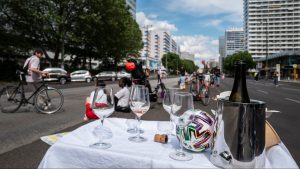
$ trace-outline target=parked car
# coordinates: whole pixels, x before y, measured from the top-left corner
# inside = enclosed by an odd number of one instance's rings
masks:
[[[53,82],[59,82],[61,84],[66,84],[68,80],[69,81],[70,81],[70,77],[67,72],[67,71],[63,70],[65,69],[59,68],[47,68],[42,71],[48,72],[48,77],[45,78],[44,81]]]
[[[110,80],[115,81],[117,77],[116,73],[113,71],[102,71],[104,72],[100,72],[100,73],[96,75],[96,78],[102,80]]]
[[[77,70],[79,71],[72,72],[70,76],[71,77],[71,81],[84,81],[88,83],[89,83],[93,80],[91,74],[88,70]]]
[[[131,78],[131,74],[124,71],[121,71],[117,73],[117,79],[122,79],[120,78],[126,77]]]

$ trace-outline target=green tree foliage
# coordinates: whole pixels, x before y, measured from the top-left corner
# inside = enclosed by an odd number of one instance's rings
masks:
[[[181,63],[181,61],[180,56],[174,53],[166,53],[168,54],[164,54],[161,60],[162,63],[164,67],[170,71],[170,72],[175,74],[177,70],[179,70]]]
[[[186,71],[187,72],[191,74],[192,72],[193,74],[193,72],[198,70],[198,66],[195,65],[193,61],[189,60],[182,60],[181,62],[184,67],[184,68]]]
[[[39,47],[46,51],[50,51],[54,53],[54,57],[50,58],[46,53],[47,60],[51,62],[53,66],[57,66],[64,58],[66,54],[73,56],[74,61],[78,60],[95,59],[102,61],[106,63],[115,64],[121,60],[125,56],[128,51],[134,52],[139,51],[142,47],[142,35],[137,24],[126,7],[124,0],[37,0],[33,1],[15,0],[0,0],[0,37],[1,35],[0,45],[1,55],[9,57],[12,55],[29,55],[29,52],[35,47]]]
[[[181,66],[183,66],[185,70],[189,73],[191,73],[197,70],[198,70],[199,67],[195,65],[193,61],[188,60],[184,60],[180,59],[180,56],[174,53],[168,53],[164,55],[163,56],[161,60],[161,61],[164,67],[166,67],[171,73],[175,74],[177,70],[179,70]]]
[[[251,55],[251,54],[246,51],[242,52],[239,52],[225,58],[224,65],[224,70],[228,73],[233,73],[234,71],[234,65],[236,61],[240,60],[244,60],[246,62],[247,68],[247,69],[251,68],[255,68],[256,64],[253,60],[252,56]]]

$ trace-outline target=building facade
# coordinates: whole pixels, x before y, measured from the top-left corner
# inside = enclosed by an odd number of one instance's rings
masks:
[[[141,59],[144,60],[144,67],[148,68],[151,70],[158,69],[161,65],[161,60],[164,54],[171,52],[178,54],[180,54],[180,49],[176,42],[172,39],[170,34],[169,33],[164,31],[150,30],[149,27],[143,27],[145,28],[141,28],[143,35],[143,37],[144,47],[140,53],[141,53]]]
[[[225,32],[225,57],[232,55],[240,51],[244,51],[244,32],[242,28],[230,28],[232,29],[227,29]]]
[[[300,0],[244,0],[244,19],[245,41],[246,50],[250,52],[254,60],[257,60],[261,58],[268,58],[270,55],[286,51],[291,51],[295,50],[300,49]]]
[[[126,4],[128,5],[130,9],[129,10],[135,20],[136,18],[136,0],[126,0]]]

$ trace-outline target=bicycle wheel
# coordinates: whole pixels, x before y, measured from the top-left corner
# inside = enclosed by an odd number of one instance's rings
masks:
[[[210,93],[208,88],[206,91],[205,86],[201,91],[201,100],[203,105],[205,106],[209,105],[210,99]]]
[[[4,113],[13,113],[17,111],[19,109],[22,104],[22,94],[20,90],[17,87],[13,86],[7,86],[1,90],[0,97],[0,103],[1,111]]]
[[[48,87],[48,88],[43,89],[41,90],[36,94],[35,101],[34,100],[36,110],[42,113],[48,114],[52,114],[60,110],[63,104],[64,100],[64,98],[61,92],[58,90],[57,89]]]

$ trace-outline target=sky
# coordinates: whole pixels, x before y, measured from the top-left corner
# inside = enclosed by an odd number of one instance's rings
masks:
[[[167,31],[171,33],[172,37],[180,45],[181,51],[188,52],[195,54],[197,65],[199,65],[201,60],[208,60],[213,59],[217,60],[219,55],[218,52],[218,37],[224,35],[225,29],[236,27],[242,27],[243,19],[243,0],[137,0],[137,13],[136,15],[138,24],[142,27],[146,25],[153,25],[150,29]]]

